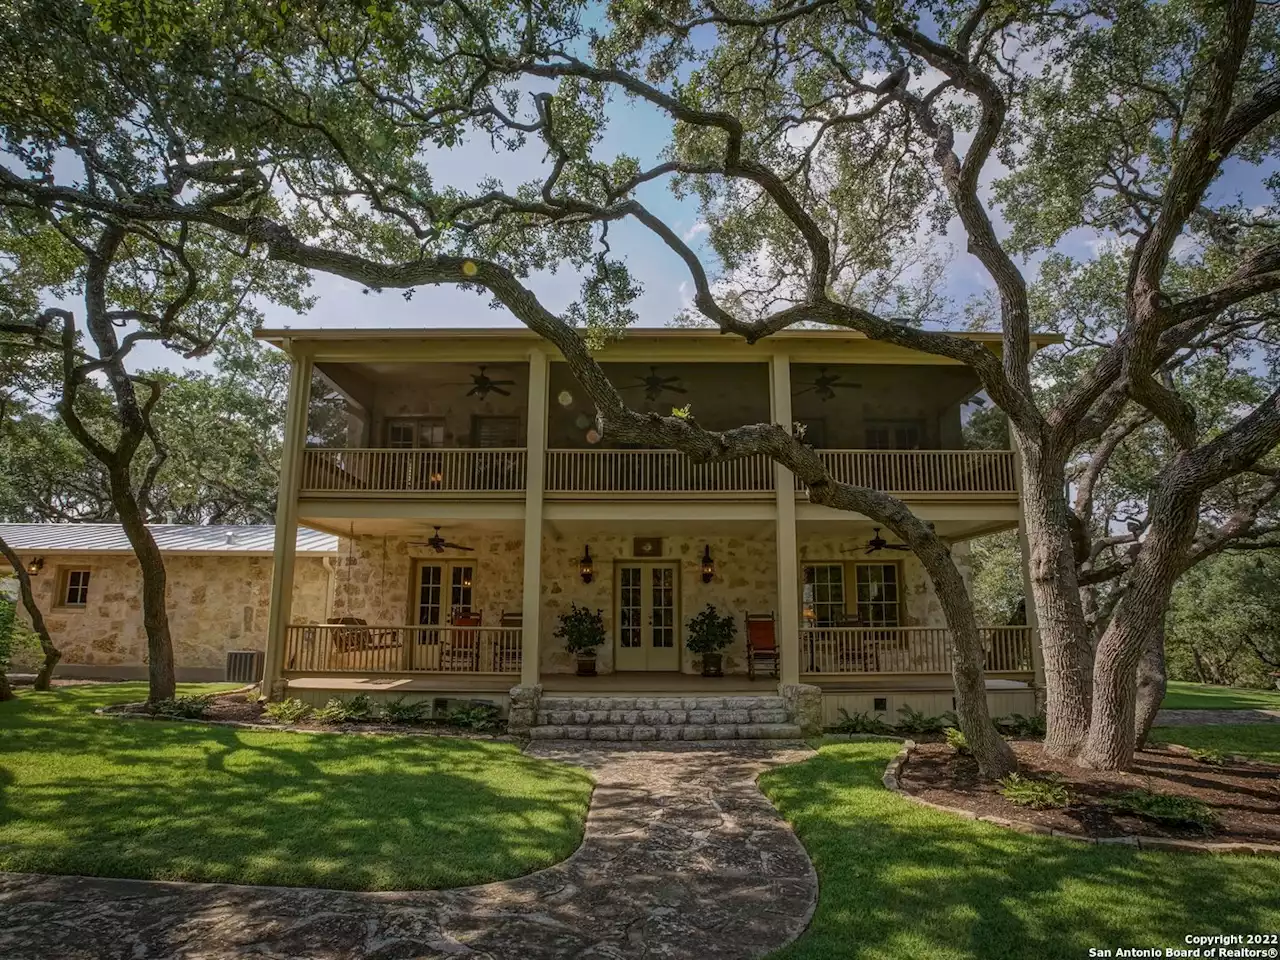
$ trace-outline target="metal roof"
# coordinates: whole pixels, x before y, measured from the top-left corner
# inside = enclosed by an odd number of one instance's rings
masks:
[[[133,553],[122,527],[118,524],[88,523],[43,524],[37,523],[0,523],[0,536],[17,551],[123,553]],[[184,554],[248,554],[271,555],[274,549],[274,525],[203,525],[149,524],[148,527],[162,552]],[[299,527],[297,534],[297,552],[302,553],[338,553],[338,537]]]

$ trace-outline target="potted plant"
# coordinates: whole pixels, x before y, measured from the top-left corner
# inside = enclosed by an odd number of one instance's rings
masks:
[[[593,612],[589,608],[571,604],[571,611],[561,614],[559,626],[553,636],[564,641],[565,650],[577,655],[577,676],[596,676],[596,648],[605,642],[606,636],[603,619],[602,610],[598,609]]]
[[[735,618],[731,615],[720,617],[714,605],[708,604],[703,611],[686,622],[687,636],[686,645],[691,652],[702,655],[702,676],[713,677],[723,677],[722,650],[733,641],[737,630]]]

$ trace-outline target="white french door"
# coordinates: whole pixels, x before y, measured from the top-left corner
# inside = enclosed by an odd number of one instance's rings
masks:
[[[615,669],[621,671],[678,671],[680,667],[678,593],[678,563],[624,563],[616,565],[615,606],[617,618]]]

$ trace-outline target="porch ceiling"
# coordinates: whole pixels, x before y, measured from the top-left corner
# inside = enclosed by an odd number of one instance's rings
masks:
[[[679,519],[555,519],[546,521],[546,533],[554,539],[579,539],[588,535],[608,535],[646,537],[739,537],[745,539],[774,539],[775,525],[773,519],[707,519],[701,520]]]
[[[881,525],[859,514],[846,514],[847,518],[797,519],[797,537],[801,540],[812,537],[838,538],[859,541],[869,539],[872,535],[873,528]],[[936,519],[932,521],[935,529],[939,535],[954,542],[962,541],[1016,527],[1016,518],[1006,520],[998,518]],[[886,539],[893,539],[892,535],[885,531]]]
[[[422,518],[315,518],[309,517],[301,521],[304,526],[339,536],[376,537],[404,537],[425,539],[433,533],[433,528],[438,525],[443,536],[452,541],[465,543],[468,536],[492,535],[523,536],[523,521],[498,519],[468,520],[441,518],[428,519]]]

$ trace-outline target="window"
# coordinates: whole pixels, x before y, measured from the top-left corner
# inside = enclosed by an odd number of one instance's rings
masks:
[[[499,448],[516,448],[522,445],[520,417],[507,416],[477,416],[473,417],[472,424],[473,446],[480,448],[490,449]]]
[[[61,589],[62,605],[74,607],[83,606],[87,604],[91,572],[87,570],[67,570],[63,572]]]
[[[867,420],[866,425],[866,445],[868,449],[881,450],[914,450],[921,449],[923,434],[923,422],[916,420]]]
[[[845,611],[844,569],[842,564],[818,564],[803,566],[803,614],[806,625],[818,627],[830,626],[839,622]]]
[[[440,448],[445,445],[445,421],[441,418],[401,418],[387,421],[387,446],[393,449]]]
[[[870,626],[898,626],[900,606],[898,568],[896,564],[857,563],[855,567],[855,583],[858,618],[864,624]]]
[[[418,605],[418,623],[422,625],[440,625],[442,580],[443,568],[439,565],[431,565],[425,564],[420,567]]]
[[[470,613],[472,609],[472,589],[473,567],[469,565],[453,565],[451,569],[450,594],[450,609],[452,613]]]

